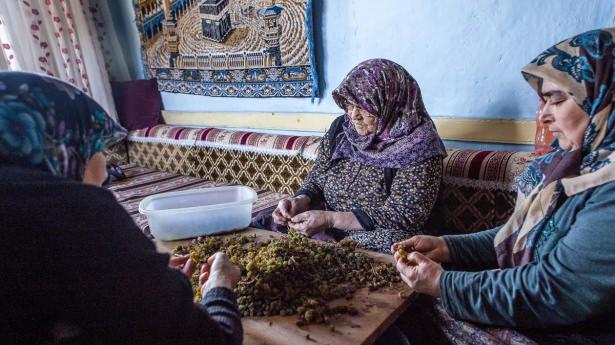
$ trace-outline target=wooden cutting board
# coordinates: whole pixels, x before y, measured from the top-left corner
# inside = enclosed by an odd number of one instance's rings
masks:
[[[355,316],[345,315],[338,315],[331,318],[329,325],[319,324],[314,324],[301,327],[295,325],[298,316],[243,317],[242,321],[244,332],[244,344],[250,345],[368,345],[373,343],[409,306],[413,298],[412,291],[404,283],[400,283],[394,287],[371,292],[366,288],[358,290],[351,300],[341,299],[330,302],[331,306],[341,304],[354,306],[359,310],[359,314]],[[251,235],[256,234],[257,239],[263,240],[285,235],[269,231],[249,228],[239,233],[243,235]],[[172,241],[168,242],[155,240],[157,247],[160,251],[168,252],[177,246],[186,244],[190,241]],[[371,256],[380,261],[395,263],[392,256],[374,252],[365,251]]]

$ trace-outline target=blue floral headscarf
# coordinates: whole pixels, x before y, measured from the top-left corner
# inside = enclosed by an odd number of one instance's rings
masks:
[[[517,180],[518,198],[513,215],[497,234],[494,243],[500,267],[510,267],[524,264],[532,260],[534,247],[549,219],[557,208],[559,199],[561,195],[571,196],[615,180],[615,44],[613,40],[615,33],[615,27],[586,32],[561,42],[543,52],[522,70],[523,75],[530,85],[540,94],[543,80],[548,80],[561,86],[588,115],[590,122],[585,132],[581,149],[569,152],[558,147],[556,141],[551,152],[535,160]]]
[[[0,165],[17,164],[47,171],[55,175],[82,181],[86,162],[96,153],[125,138],[126,131],[112,119],[107,114],[94,100],[73,86],[57,79],[41,75],[21,72],[0,72]]]

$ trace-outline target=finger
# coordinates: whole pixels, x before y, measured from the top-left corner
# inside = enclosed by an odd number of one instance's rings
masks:
[[[401,278],[410,288],[414,289],[415,287],[414,274],[408,270],[408,266],[407,266],[400,261],[396,265],[396,267],[399,272]]]
[[[201,267],[200,272],[202,274],[206,272],[210,272],[211,270],[211,266],[207,263],[203,263]]]
[[[291,218],[291,222],[295,223],[304,222],[309,218],[309,213],[307,212],[303,212]]]
[[[286,219],[291,219],[288,216],[283,214],[283,210],[279,207],[274,210],[273,216],[275,216],[279,218]]]
[[[289,225],[288,221],[284,219],[279,220],[275,220],[274,218],[274,222],[279,225],[283,226],[287,226]]]
[[[194,273],[196,269],[196,262],[189,258],[182,269],[182,271],[186,276],[191,277]]]
[[[204,272],[206,273],[202,273],[199,277],[199,285],[204,285],[207,281],[209,277],[209,272]]]
[[[406,264],[408,264],[407,256],[408,254],[402,257],[398,251],[395,251],[393,255],[396,262],[398,261],[402,261]]]
[[[290,217],[293,217],[297,215],[297,206],[294,202],[289,209],[288,213]]]
[[[278,208],[280,211],[281,215],[287,218],[291,218],[292,217],[289,213],[290,208],[291,206],[289,201],[287,200],[283,200],[285,201],[281,203]]]
[[[215,253],[209,257],[207,261],[208,265],[213,266],[214,262],[217,260],[221,253],[219,252],[217,252]]]
[[[307,235],[306,231],[307,229],[305,225],[305,223],[297,223],[299,224],[294,224],[291,226],[294,230],[303,235]]]
[[[289,224],[288,223],[288,218],[284,217],[280,214],[276,214],[275,211],[272,215],[273,219],[276,224],[285,225]]]
[[[412,289],[414,289],[414,283],[407,278],[404,274],[400,273],[400,276],[402,280],[406,283],[406,285]]]
[[[396,263],[396,267],[402,276],[405,276],[414,286],[416,268],[413,266],[408,265],[402,260],[401,260]]]
[[[295,222],[291,221],[290,223],[289,221],[289,226],[296,230],[301,232],[305,231],[306,227],[306,223],[304,222]]]
[[[401,274],[404,269],[405,265],[401,260],[397,260],[395,264],[395,266],[399,273]]]
[[[178,267],[185,264],[188,260],[190,257],[187,253],[186,255],[180,256],[171,256],[169,262],[169,266],[174,267]]]
[[[409,239],[395,243],[391,248],[393,252],[400,248],[406,250],[414,250],[414,249],[420,238],[419,236],[414,236]]]
[[[432,260],[427,257],[423,254],[415,251],[407,255],[408,264],[411,265],[419,265],[428,263],[432,261]]]
[[[290,209],[289,212],[292,215],[290,216],[294,216],[298,214],[300,210],[300,205],[298,200],[297,199],[293,199],[291,203]]]

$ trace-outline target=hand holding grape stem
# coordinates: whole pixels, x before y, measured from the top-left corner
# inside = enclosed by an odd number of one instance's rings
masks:
[[[440,263],[450,261],[450,255],[445,241],[441,237],[419,235],[398,243],[395,243],[391,248],[396,261],[396,267],[399,272],[402,279],[408,286],[417,292],[437,297],[441,294],[439,285],[441,275],[444,271]],[[406,250],[410,250],[412,252],[407,254]]]
[[[209,257],[206,262],[202,262],[199,278],[199,284],[203,296],[211,289],[215,287],[224,287],[232,290],[236,285],[240,278],[240,271],[238,267],[232,263],[229,257],[225,253],[219,252]],[[174,256],[169,259],[169,267],[180,270],[190,279],[196,270],[197,264],[187,255],[182,256]]]

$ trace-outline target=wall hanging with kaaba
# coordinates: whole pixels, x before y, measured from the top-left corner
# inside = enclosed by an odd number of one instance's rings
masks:
[[[136,19],[142,45],[143,58],[147,76],[158,79],[160,91],[212,96],[255,97],[318,97],[317,78],[314,61],[311,10],[311,0],[134,0]]]

